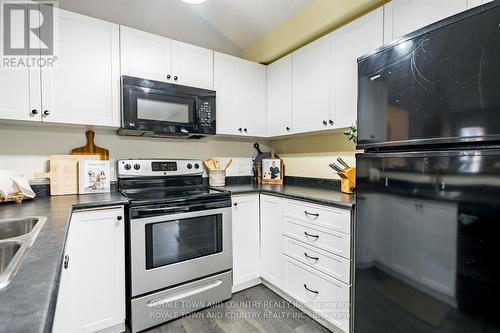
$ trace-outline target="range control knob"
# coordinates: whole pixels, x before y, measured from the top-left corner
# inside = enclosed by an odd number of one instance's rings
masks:
[[[194,165],[195,169],[199,169],[200,167],[201,166],[197,163]]]
[[[131,165],[127,163],[127,164],[124,165],[124,169],[126,170],[130,170],[131,169]]]
[[[140,164],[134,164],[134,168],[135,170],[139,170],[141,168]]]
[[[188,163],[187,166],[188,169],[192,169],[192,167],[193,167],[191,163]]]

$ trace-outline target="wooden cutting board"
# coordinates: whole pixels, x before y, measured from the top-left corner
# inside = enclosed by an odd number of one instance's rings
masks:
[[[108,160],[109,158],[109,151],[106,149],[96,146],[94,142],[95,133],[93,131],[89,130],[86,133],[87,143],[86,145],[78,148],[76,148],[71,151],[71,155],[98,155],[100,160]]]
[[[35,172],[35,178],[46,178],[50,179],[50,189],[51,195],[55,195],[78,194],[78,160],[98,160],[100,156],[94,155],[50,155],[49,159],[50,167],[50,171],[46,173],[44,172]]]

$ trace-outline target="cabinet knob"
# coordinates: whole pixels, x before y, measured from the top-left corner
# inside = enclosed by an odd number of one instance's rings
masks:
[[[324,120],[323,123],[324,126],[328,126],[326,125],[328,124],[326,120]]]
[[[124,218],[121,216],[117,216],[117,220],[120,221]]]
[[[238,205],[237,202],[235,202],[232,204],[236,207]]]
[[[64,259],[64,263],[63,265],[64,269],[67,269],[69,266],[69,255],[65,255]]]
[[[333,120],[329,120],[329,124],[332,125],[334,124]]]
[[[33,109],[32,111],[31,109],[31,114],[33,115],[37,115],[38,114],[38,110],[37,109]]]
[[[244,128],[243,132],[244,130],[245,134],[247,132],[247,128]]]
[[[168,81],[171,77],[171,75],[169,73],[167,76]]]
[[[178,77],[176,76],[174,76],[174,81],[177,81],[178,79]]]
[[[286,131],[290,131],[290,127],[287,126],[286,129]]]
[[[239,128],[238,131],[241,132],[242,132],[242,128]]]
[[[44,109],[43,114],[45,117],[50,115],[50,111],[49,110],[45,110]]]

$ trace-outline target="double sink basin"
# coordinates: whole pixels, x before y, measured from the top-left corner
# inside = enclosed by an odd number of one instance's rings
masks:
[[[0,219],[0,289],[6,286],[11,280],[22,262],[25,252],[31,245],[37,236],[41,228],[46,221],[46,217],[36,216],[38,217],[15,218],[5,219]]]

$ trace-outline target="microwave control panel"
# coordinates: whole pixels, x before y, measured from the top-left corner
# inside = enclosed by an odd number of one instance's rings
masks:
[[[211,124],[215,119],[215,113],[212,106],[209,102],[201,102],[200,105],[198,113],[199,119],[199,123],[203,126],[210,126]]]

